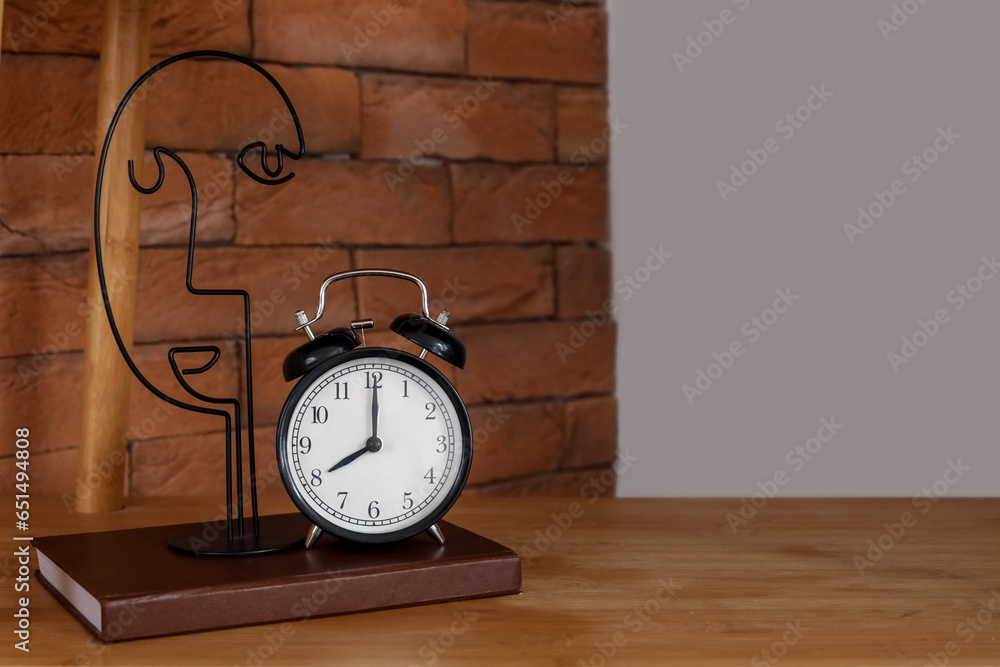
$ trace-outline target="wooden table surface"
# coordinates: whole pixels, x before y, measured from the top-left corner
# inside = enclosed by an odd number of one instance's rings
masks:
[[[13,648],[14,572],[12,557],[0,557],[5,645],[0,650],[3,664],[60,665],[453,665],[797,665],[1000,665],[1000,499],[943,499],[935,504],[915,504],[909,499],[773,499],[734,532],[726,515],[738,516],[742,503],[731,499],[677,499],[466,498],[453,509],[448,519],[516,549],[523,557],[523,593],[518,595],[106,645],[96,642],[37,582],[31,581],[31,653],[25,654]],[[71,515],[57,502],[33,501],[32,535],[43,535],[202,520],[214,514],[216,503],[186,499],[139,499],[123,511],[107,515]],[[292,510],[284,499],[264,502],[265,514]],[[5,553],[13,553],[12,530],[7,528]]]

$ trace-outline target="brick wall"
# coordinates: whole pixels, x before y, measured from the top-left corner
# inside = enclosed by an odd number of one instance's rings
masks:
[[[595,0],[538,1],[494,0],[173,0],[154,3],[153,59],[197,48],[227,50],[257,58],[283,83],[302,121],[308,156],[293,166],[297,178],[276,188],[258,185],[233,168],[233,156],[251,137],[297,145],[279,98],[248,69],[220,61],[187,61],[167,69],[149,93],[147,144],[177,149],[196,175],[201,199],[196,277],[204,287],[246,285],[254,298],[256,432],[264,492],[284,493],[273,472],[274,424],[289,387],[280,377],[281,359],[304,338],[292,332],[295,309],[314,310],[319,283],[329,274],[350,268],[382,266],[415,272],[426,280],[436,309],[447,305],[470,356],[466,371],[445,369],[469,406],[478,439],[470,486],[483,493],[577,493],[582,484],[606,471],[615,454],[614,324],[595,327],[586,318],[609,298],[606,143],[606,13]],[[87,251],[91,231],[101,3],[90,0],[6,0],[0,66],[0,293],[0,410],[5,428],[28,426],[32,431],[32,478],[35,493],[72,492],[80,424],[82,357]],[[188,197],[180,171],[172,170],[162,191],[144,199],[134,357],[153,381],[180,396],[167,365],[166,350],[177,341],[217,341],[240,324],[240,305],[224,299],[211,307],[183,290]],[[131,494],[217,493],[224,464],[219,422],[209,417],[170,409],[136,384],[132,391],[128,483]],[[369,343],[399,346],[400,338],[384,330],[391,316],[416,309],[416,291],[391,281],[340,283],[330,293],[327,328],[370,316],[383,331],[369,336]],[[222,362],[196,385],[209,394],[234,396],[245,384],[236,350],[229,349]],[[9,466],[14,438],[0,438],[0,455]]]

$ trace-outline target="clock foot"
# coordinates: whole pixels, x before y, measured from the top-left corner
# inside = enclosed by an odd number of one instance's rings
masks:
[[[310,549],[318,540],[323,533],[322,529],[315,525],[312,525],[307,534],[305,541],[305,548]]]
[[[445,539],[442,532],[436,523],[429,527],[426,531],[434,541],[441,545],[445,545]]]

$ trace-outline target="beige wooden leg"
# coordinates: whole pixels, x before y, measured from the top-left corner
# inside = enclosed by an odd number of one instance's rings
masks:
[[[76,497],[76,510],[83,512],[102,512],[123,507],[129,392],[132,376],[120,354],[104,313],[92,239],[88,291],[88,311],[94,315],[87,322],[84,364],[82,431],[79,452]],[[135,291],[138,251],[140,195],[129,183],[126,165],[129,159],[135,160],[137,179],[141,180],[145,124],[145,104],[137,103],[124,113],[118,125],[107,161],[102,199],[101,221],[103,262],[117,325],[124,341],[131,348],[133,333]],[[105,0],[98,107],[98,157],[103,149],[104,133],[123,95],[149,66],[150,14],[152,0]]]

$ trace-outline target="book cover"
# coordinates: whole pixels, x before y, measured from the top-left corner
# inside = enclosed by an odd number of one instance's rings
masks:
[[[325,534],[311,550],[297,549],[250,557],[197,557],[172,551],[166,544],[171,535],[199,524],[161,526],[36,538],[34,545],[39,559],[38,580],[100,640],[110,642],[455,600],[516,593],[521,589],[520,559],[513,550],[447,522],[440,523],[448,542],[441,546],[423,534],[396,544],[371,546],[347,543]],[[280,517],[307,530],[309,525],[302,515],[294,513]]]

